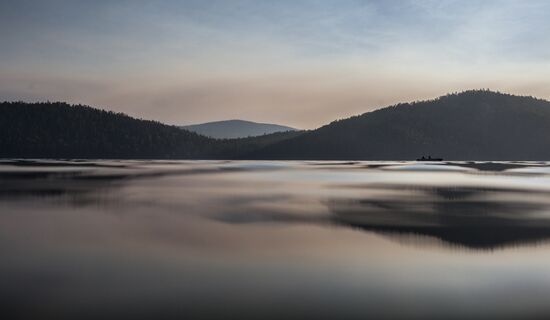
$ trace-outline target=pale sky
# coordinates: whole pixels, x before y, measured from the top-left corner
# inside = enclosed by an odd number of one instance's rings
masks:
[[[199,0],[181,1],[0,0],[0,100],[57,101],[80,103],[172,124],[186,124],[235,118],[288,125],[300,128],[314,128],[336,119],[358,114],[395,103],[430,98],[465,89],[484,88],[550,99],[550,1],[534,0],[438,1],[434,0],[372,1],[298,1]]]

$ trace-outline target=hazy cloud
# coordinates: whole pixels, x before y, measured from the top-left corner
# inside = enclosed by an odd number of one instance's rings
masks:
[[[339,118],[363,112],[395,102],[434,97],[449,91],[483,87],[550,98],[550,41],[547,36],[550,31],[550,23],[546,17],[550,3],[541,0],[433,1],[159,1],[23,1],[0,1],[0,33],[3,43],[0,47],[0,100],[62,100],[85,103],[171,123],[187,123],[228,118],[242,118],[311,128]]]

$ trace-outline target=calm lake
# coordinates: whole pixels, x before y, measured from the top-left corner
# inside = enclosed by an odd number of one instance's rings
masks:
[[[58,161],[0,160],[0,306],[5,319],[166,319],[316,318],[320,319],[413,318],[549,318],[550,310],[550,163],[528,162],[285,162],[241,161]]]

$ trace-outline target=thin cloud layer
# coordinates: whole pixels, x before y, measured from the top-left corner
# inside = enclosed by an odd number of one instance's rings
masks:
[[[93,105],[174,124],[182,124],[229,118],[240,118],[268,122],[276,122],[303,128],[313,128],[338,118],[364,112],[396,102],[431,98],[447,92],[479,87],[550,98],[550,42],[547,37],[550,25],[545,16],[550,7],[547,1],[287,1],[269,2],[247,1],[164,1],[152,3],[143,1],[60,1],[22,1],[0,3],[0,35],[4,42],[0,49],[0,100],[60,100]]]

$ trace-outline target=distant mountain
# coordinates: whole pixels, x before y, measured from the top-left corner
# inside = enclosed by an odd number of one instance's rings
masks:
[[[530,97],[518,96],[483,90],[473,90],[460,93],[443,96],[434,100],[399,104],[343,120],[336,121],[319,129],[307,132],[294,138],[272,144],[248,154],[246,158],[263,159],[351,159],[374,160],[412,160],[424,155],[455,160],[550,160],[550,102]]]
[[[265,123],[259,123],[241,120],[228,120],[224,121],[211,122],[193,125],[183,126],[181,128],[209,137],[221,139],[250,137],[259,136],[279,132],[292,131],[296,131],[297,129],[285,126]]]

